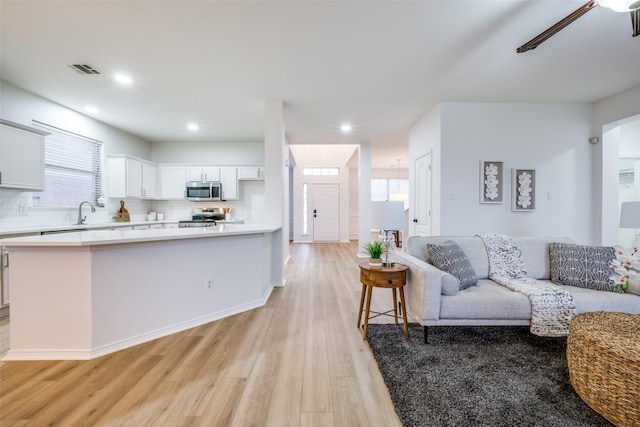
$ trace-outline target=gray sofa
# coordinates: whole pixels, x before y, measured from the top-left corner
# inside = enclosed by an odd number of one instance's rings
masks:
[[[478,237],[463,237],[441,236],[425,237],[413,236],[406,239],[404,252],[396,251],[395,260],[408,266],[409,270],[407,289],[407,311],[411,318],[424,326],[425,338],[426,343],[428,326],[475,325],[529,325],[531,316],[531,304],[528,297],[523,294],[512,291],[488,279],[489,271],[489,261],[483,241]],[[596,311],[610,311],[640,314],[640,296],[630,293],[623,294],[572,286],[559,285],[573,296],[577,313]],[[429,263],[427,258],[426,243],[440,244],[448,240],[456,242],[465,253],[476,273],[478,280],[476,285],[460,290],[458,280],[453,276],[438,269]],[[527,277],[543,280],[550,280],[549,244],[553,242],[572,243],[571,239],[548,237],[516,237],[527,267]]]

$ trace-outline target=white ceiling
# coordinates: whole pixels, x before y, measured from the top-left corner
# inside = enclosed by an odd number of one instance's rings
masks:
[[[1,1],[0,78],[81,113],[89,103],[101,109],[95,118],[151,141],[255,142],[263,140],[263,103],[268,99],[283,100],[287,139],[290,144],[335,144],[371,142],[374,167],[387,167],[407,158],[408,132],[411,125],[439,102],[456,101],[509,102],[594,102],[640,85],[640,37],[631,38],[630,15],[598,7],[531,52],[516,54],[515,49],[583,4],[584,0],[312,1],[66,1]],[[104,76],[84,76],[71,71],[66,63],[87,62],[102,71]],[[110,78],[117,72],[129,72],[136,81],[132,87],[120,87]],[[341,135],[337,127],[344,121],[352,122],[356,129],[350,136]],[[197,121],[202,128],[195,134],[185,131],[187,121]]]

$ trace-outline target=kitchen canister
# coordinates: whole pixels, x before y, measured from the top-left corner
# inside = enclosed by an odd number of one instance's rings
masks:
[[[156,215],[157,220],[159,221],[163,221],[164,219],[164,214],[159,212]]]

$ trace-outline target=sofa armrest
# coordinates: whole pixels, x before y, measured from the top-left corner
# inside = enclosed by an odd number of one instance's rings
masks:
[[[396,252],[395,255],[397,262],[407,265],[408,269],[407,288],[408,286],[407,299],[408,312],[413,318],[413,319],[422,323],[423,320],[438,320],[440,315],[440,309],[442,286],[442,281],[445,276],[450,275],[425,262],[404,252]]]

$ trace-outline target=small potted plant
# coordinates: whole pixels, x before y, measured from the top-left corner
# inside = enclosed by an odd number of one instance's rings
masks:
[[[385,250],[385,246],[383,242],[379,241],[375,241],[367,244],[364,247],[367,252],[369,256],[369,266],[382,266],[381,257]]]

